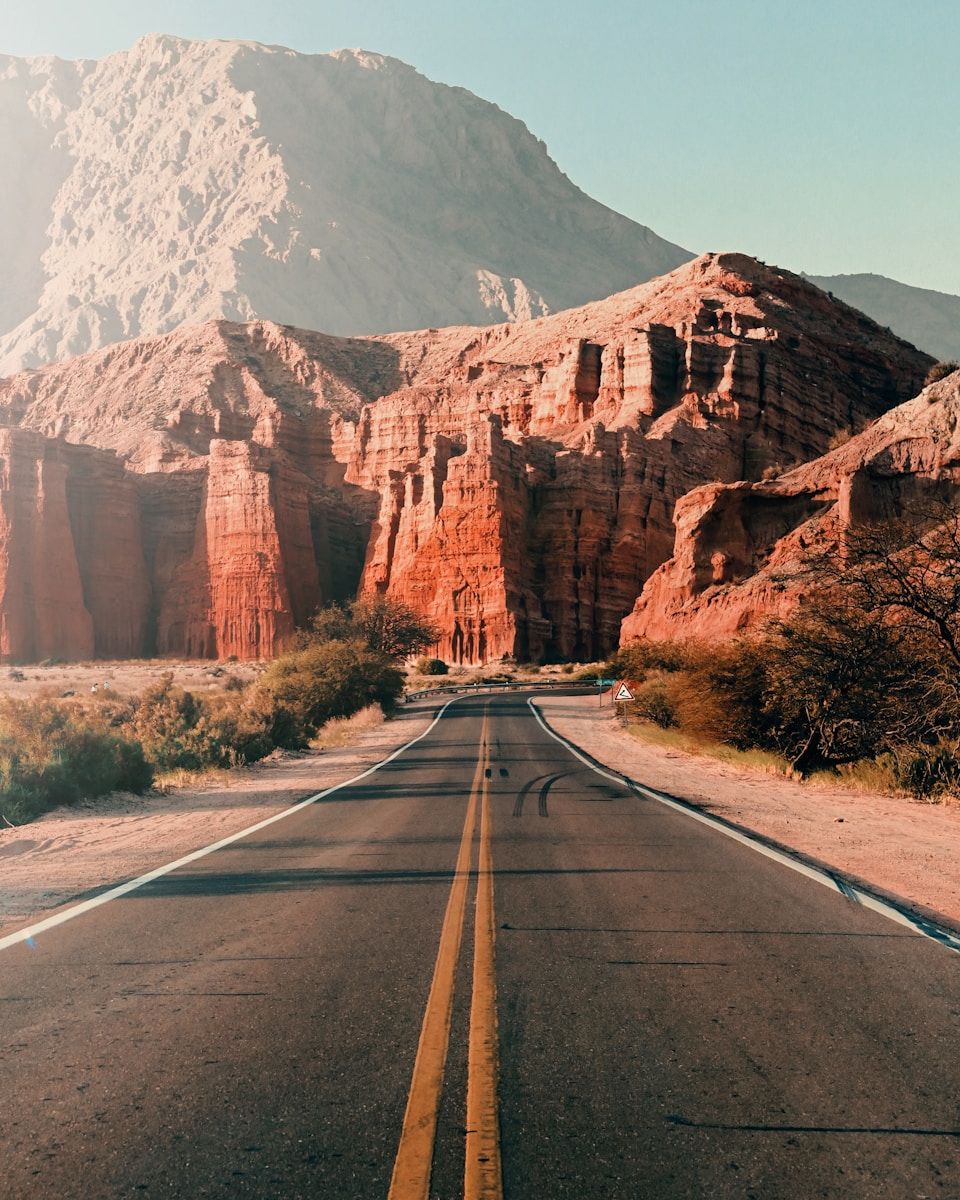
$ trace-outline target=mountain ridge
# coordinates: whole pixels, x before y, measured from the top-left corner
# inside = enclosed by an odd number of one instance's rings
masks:
[[[252,42],[202,42],[148,34],[131,48],[100,60],[0,59],[0,159],[11,167],[0,185],[0,212],[10,233],[0,248],[0,268],[10,282],[7,305],[0,307],[0,374],[81,353],[107,343],[209,319],[266,319],[347,335],[527,317],[593,300],[669,270],[694,256],[590,198],[567,179],[524,124],[466,90],[432,82],[401,61],[361,50],[309,56]]]
[[[830,276],[804,275],[818,286],[871,316],[920,348],[944,361],[960,360],[960,296],[925,288],[920,288],[874,273],[855,273]]]

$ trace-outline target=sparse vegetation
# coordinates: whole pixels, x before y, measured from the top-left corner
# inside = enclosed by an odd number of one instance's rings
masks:
[[[121,700],[105,684],[84,698],[0,699],[0,816],[10,824],[19,824],[53,807],[119,790],[143,792],[155,781],[255,761],[278,749],[304,749],[325,726],[371,708],[387,711],[403,692],[404,677],[398,660],[437,640],[435,631],[409,607],[378,597],[319,612],[311,629],[300,635],[289,652],[273,662],[258,678],[248,683],[215,667],[210,674],[222,681],[219,689],[196,694],[177,685],[170,671],[133,699]]]
[[[950,506],[926,501],[916,514],[847,533],[843,547],[815,564],[820,590],[789,619],[771,623],[761,635],[717,645],[641,642],[625,647],[608,665],[609,672],[634,682],[636,701],[627,707],[629,717],[701,742],[773,753],[801,778],[824,771],[867,779],[924,799],[960,794],[960,516]]]
[[[924,388],[938,382],[954,372],[960,369],[960,363],[952,361],[940,361],[933,365],[928,372],[924,382]]]
[[[96,797],[115,790],[144,791],[152,782],[153,770],[138,742],[111,727],[108,721],[74,706],[55,701],[16,700],[9,697],[0,699],[0,812],[8,824],[20,824],[57,805],[74,803],[85,797]]]
[[[429,677],[448,675],[448,666],[444,660],[438,658],[426,657],[422,657],[417,660],[415,667],[417,674]]]

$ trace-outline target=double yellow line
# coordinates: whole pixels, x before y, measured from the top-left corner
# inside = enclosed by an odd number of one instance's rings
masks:
[[[450,895],[442,927],[439,949],[422,1028],[388,1200],[428,1200],[437,1121],[451,1027],[456,969],[462,938],[478,804],[480,809],[480,827],[473,979],[468,1056],[467,1118],[464,1200],[503,1200],[497,1093],[498,1061],[495,960],[495,930],[488,777],[489,757],[489,711],[484,713],[479,752]]]

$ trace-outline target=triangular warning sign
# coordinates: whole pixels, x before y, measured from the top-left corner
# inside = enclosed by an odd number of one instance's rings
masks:
[[[613,698],[614,702],[623,702],[632,701],[636,698],[627,683],[621,681],[616,684]]]

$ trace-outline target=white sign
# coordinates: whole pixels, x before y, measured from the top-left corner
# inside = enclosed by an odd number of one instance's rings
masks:
[[[634,695],[627,683],[621,681],[616,686],[613,698],[615,702],[626,702],[635,700]]]

